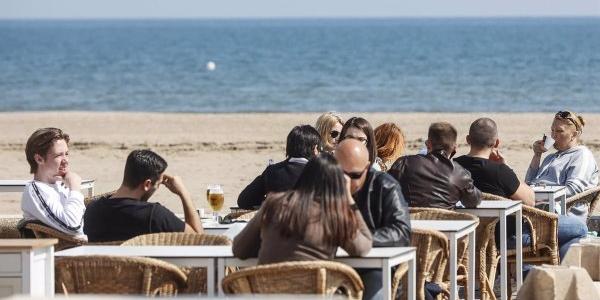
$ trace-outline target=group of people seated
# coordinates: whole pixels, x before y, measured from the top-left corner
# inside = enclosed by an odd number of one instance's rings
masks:
[[[471,149],[467,154],[455,158],[458,133],[454,126],[446,122],[435,122],[429,127],[425,154],[405,155],[404,135],[400,127],[392,123],[385,123],[374,130],[366,118],[354,117],[344,122],[340,116],[331,112],[320,115],[315,126],[303,125],[294,127],[287,136],[286,160],[270,165],[240,193],[237,201],[240,208],[257,209],[257,213],[234,239],[233,254],[240,258],[257,257],[260,264],[297,260],[313,260],[332,259],[339,246],[352,255],[365,255],[373,247],[400,247],[410,245],[411,231],[408,207],[432,207],[453,210],[458,204],[472,209],[481,202],[481,192],[509,198],[530,206],[537,205],[531,185],[541,184],[566,186],[570,196],[598,185],[598,169],[592,152],[580,143],[585,120],[572,112],[560,111],[555,116],[551,128],[555,151],[541,160],[542,154],[547,151],[542,140],[533,143],[533,156],[525,181],[521,181],[508,165],[499,149],[500,141],[496,124],[491,118],[479,118],[471,124],[466,140]],[[144,233],[179,231],[202,233],[203,229],[189,194],[179,178],[165,173],[167,162],[151,150],[134,150],[127,159],[122,185],[114,194],[101,198],[85,207],[80,189],[81,178],[70,170],[68,164],[68,135],[55,128],[44,128],[35,132],[27,142],[26,155],[35,179],[26,186],[22,200],[24,218],[38,221],[70,234],[84,236],[90,241],[124,240]],[[570,245],[588,234],[585,219],[587,207],[576,207],[567,215],[559,215],[557,232],[561,259]],[[181,199],[186,221],[181,221],[171,212],[159,204],[147,201],[161,183]],[[381,270],[358,269],[365,287],[364,299],[381,299]],[[531,244],[530,228],[523,225],[523,244]],[[515,245],[514,226],[509,233],[509,248]],[[436,287],[427,287],[427,291],[433,293]]]

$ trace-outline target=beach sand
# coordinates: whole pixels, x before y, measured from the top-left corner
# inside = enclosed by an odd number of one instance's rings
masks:
[[[71,136],[70,153],[70,168],[86,179],[96,179],[96,194],[116,189],[120,184],[126,157],[131,150],[141,148],[150,148],[164,157],[170,163],[166,172],[180,176],[192,194],[195,204],[209,211],[206,199],[206,186],[210,183],[219,183],[224,186],[226,203],[223,212],[236,205],[237,196],[242,189],[264,170],[269,159],[277,161],[284,159],[286,135],[292,127],[299,124],[314,124],[319,113],[272,113],[207,114],[96,112],[22,112],[16,113],[0,113],[0,127],[3,133],[0,142],[0,179],[30,179],[29,168],[25,158],[24,149],[27,138],[36,128],[52,126],[61,128]],[[515,171],[519,177],[523,178],[532,155],[531,144],[545,133],[549,133],[553,113],[344,113],[342,117],[363,116],[374,126],[387,122],[394,122],[401,126],[407,138],[408,154],[414,154],[423,146],[429,124],[435,121],[448,121],[458,128],[460,148],[457,155],[467,154],[465,139],[470,123],[478,117],[486,116],[495,119],[498,124],[502,150],[508,163]],[[600,152],[600,114],[584,115],[587,122],[583,136],[584,142],[594,153],[598,161]],[[0,198],[0,214],[20,214],[20,193],[1,193]],[[183,212],[177,197],[162,187],[150,200],[160,202],[175,212]]]

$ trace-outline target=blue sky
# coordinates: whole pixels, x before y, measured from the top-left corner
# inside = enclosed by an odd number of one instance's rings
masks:
[[[149,0],[0,0],[0,19],[41,18],[181,18],[235,18],[336,17],[450,17],[487,16],[600,16],[600,0],[293,0],[171,0],[167,1]]]

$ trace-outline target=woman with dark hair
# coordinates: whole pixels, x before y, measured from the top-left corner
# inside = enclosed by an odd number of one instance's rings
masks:
[[[237,203],[240,208],[247,209],[254,209],[259,207],[263,202],[268,193],[286,191],[293,188],[305,165],[310,159],[322,151],[322,142],[318,131],[310,125],[300,125],[294,127],[287,136],[286,151],[286,159],[278,163],[270,165],[246,187],[242,190],[238,197]]]
[[[376,142],[375,138],[374,131],[371,125],[366,119],[359,117],[353,117],[347,120],[342,129],[340,135],[342,140],[349,138],[355,139],[363,143],[366,147],[369,153],[369,160],[371,164],[375,168],[380,171],[379,165],[375,164],[377,157],[377,153]]]
[[[355,204],[350,192],[350,182],[333,156],[327,153],[323,153],[308,162],[293,189],[287,192],[269,195],[256,215],[235,238],[233,244],[233,254],[239,258],[258,257],[259,264],[304,260],[325,260],[334,258],[337,247],[341,247],[352,256],[361,256],[367,254],[372,246],[372,236]]]

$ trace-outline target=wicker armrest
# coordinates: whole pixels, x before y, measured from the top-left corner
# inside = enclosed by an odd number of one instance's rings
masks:
[[[600,198],[600,186],[595,187],[580,193],[574,195],[566,199],[566,203],[567,211],[572,207],[578,204],[589,204],[589,209],[590,215],[594,215],[593,214],[597,208],[596,207]]]
[[[522,206],[523,214],[531,224],[531,239],[536,245],[534,249],[538,250],[542,247],[548,247],[552,250],[558,248],[557,227],[558,229],[558,215],[553,213],[548,212],[532,207],[526,206]]]
[[[84,198],[84,204],[86,207],[92,202],[104,197],[110,196],[116,192],[117,191],[112,191],[101,194],[95,195],[91,197],[88,197]]]

